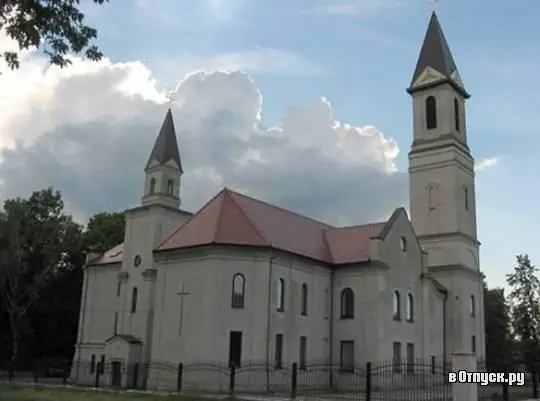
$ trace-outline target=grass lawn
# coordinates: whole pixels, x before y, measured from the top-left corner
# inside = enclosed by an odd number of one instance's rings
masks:
[[[201,398],[193,396],[169,395],[154,395],[131,393],[117,393],[75,389],[67,388],[56,388],[34,387],[0,384],[0,400],[3,401],[159,401],[209,401],[209,398]]]

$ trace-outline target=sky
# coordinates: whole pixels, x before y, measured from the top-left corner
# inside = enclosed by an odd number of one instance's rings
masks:
[[[68,211],[83,223],[96,212],[123,210],[140,202],[144,180],[144,166],[168,106],[173,110],[184,170],[181,193],[183,210],[196,211],[224,186],[333,224],[359,224],[386,219],[396,207],[408,205],[407,155],[412,139],[412,102],[405,89],[409,85],[431,12],[435,7],[467,91],[473,95],[467,104],[468,141],[477,166],[476,188],[481,264],[490,286],[503,285],[506,274],[514,267],[516,254],[528,252],[534,264],[540,257],[535,229],[540,217],[537,202],[540,186],[527,184],[536,182],[540,171],[540,114],[538,108],[540,49],[531,38],[540,36],[536,17],[540,12],[540,2],[533,0],[493,0],[488,3],[476,0],[214,0],[113,0],[101,7],[87,2],[84,9],[88,23],[99,30],[97,44],[107,57],[97,64],[74,57],[72,67],[63,70],[49,66],[39,49],[23,53],[21,69],[12,72],[0,62],[0,199],[29,195],[32,191],[52,186],[61,191]],[[0,32],[0,49],[10,49],[14,44]],[[168,104],[167,95],[174,91],[174,101]]]

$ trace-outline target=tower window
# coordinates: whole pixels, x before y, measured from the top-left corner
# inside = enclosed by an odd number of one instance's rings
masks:
[[[149,190],[149,194],[154,194],[155,192],[156,180],[153,176],[150,180]]]
[[[137,287],[133,287],[132,290],[132,297],[131,302],[132,300],[131,307],[131,313],[136,313],[137,309],[138,294],[138,290]]]
[[[437,128],[437,109],[436,100],[434,96],[428,96],[425,102],[425,108],[426,128],[429,130]]]
[[[459,133],[460,129],[460,116],[459,103],[457,98],[454,98],[454,116],[455,128]]]
[[[463,189],[464,203],[465,210],[469,210],[469,193],[468,188],[464,187]]]
[[[476,304],[475,297],[474,295],[470,295],[470,314],[473,318],[476,314]]]
[[[172,179],[168,179],[167,182],[167,195],[169,196],[173,196],[174,188],[174,183]]]

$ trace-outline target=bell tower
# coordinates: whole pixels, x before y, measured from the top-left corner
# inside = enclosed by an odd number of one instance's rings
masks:
[[[181,201],[179,196],[180,192],[181,177],[183,173],[171,109],[168,109],[159,133],[145,168],[145,179],[144,194],[141,201],[143,205],[158,204],[177,209],[179,208]]]
[[[430,274],[448,289],[448,297],[446,309],[446,343],[444,348],[448,358],[452,352],[474,352],[482,359],[485,354],[485,337],[482,282],[479,264],[479,243],[477,239],[474,160],[468,147],[465,116],[465,103],[470,97],[464,86],[435,12],[433,11],[408,92],[412,96],[414,136],[409,156],[410,204],[411,219],[423,250],[427,253],[427,263]]]

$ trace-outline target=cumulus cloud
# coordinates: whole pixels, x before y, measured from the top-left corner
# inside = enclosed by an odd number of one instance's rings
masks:
[[[481,171],[495,166],[499,164],[500,160],[499,157],[495,156],[496,157],[478,159],[475,164],[475,171]]]
[[[185,173],[182,190],[183,208],[194,211],[224,186],[329,222],[354,224],[387,217],[393,209],[406,203],[406,175],[395,170],[394,160],[398,153],[397,144],[372,126],[358,127],[334,121],[330,102],[322,97],[307,104],[285,110],[280,127],[268,127],[261,121],[262,95],[248,74],[240,72],[200,71],[186,76],[177,89],[176,102],[172,105]],[[60,190],[70,210],[81,220],[102,210],[120,210],[137,204],[142,194],[145,162],[166,110],[165,94],[160,91],[151,71],[140,62],[114,63],[108,60],[92,63],[75,59],[72,68],[62,70],[46,66],[40,59],[26,59],[19,71],[4,71],[0,78],[0,144],[3,148],[0,164],[0,184],[2,197],[27,196],[31,191],[51,185]]]

